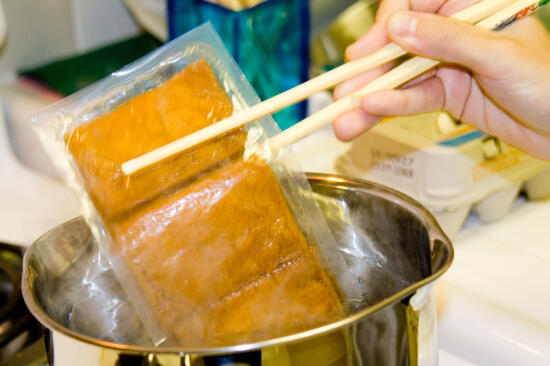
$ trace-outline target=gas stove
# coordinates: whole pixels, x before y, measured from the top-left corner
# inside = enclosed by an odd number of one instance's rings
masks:
[[[7,365],[16,365],[35,366],[48,364],[45,345],[43,336],[42,327],[34,318],[28,310],[23,300],[20,287],[22,271],[22,252],[21,247],[0,243],[0,366]]]

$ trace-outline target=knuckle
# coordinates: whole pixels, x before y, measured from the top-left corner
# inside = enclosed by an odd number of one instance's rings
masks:
[[[411,104],[410,96],[405,92],[400,92],[401,98],[399,98],[399,105],[398,103],[399,114],[410,114]]]
[[[458,35],[453,23],[448,21],[442,21],[438,31],[439,35],[438,40],[441,44],[447,44],[451,42],[455,41],[458,36]]]
[[[434,93],[425,92],[424,95],[423,108],[427,109],[432,107],[436,107],[438,103],[438,99]]]
[[[446,19],[442,19],[438,16],[430,14],[423,14],[418,23],[415,38],[417,47],[429,57],[434,57],[444,49],[452,42],[456,40],[459,35],[454,23]]]

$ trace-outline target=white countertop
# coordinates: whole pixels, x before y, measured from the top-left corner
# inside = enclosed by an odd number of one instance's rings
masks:
[[[490,224],[483,224],[474,216],[470,216],[465,226],[454,241],[455,255],[454,263],[435,289],[438,300],[440,343],[441,348],[481,365],[550,365],[550,284],[550,199],[531,203],[521,197],[504,219]]]

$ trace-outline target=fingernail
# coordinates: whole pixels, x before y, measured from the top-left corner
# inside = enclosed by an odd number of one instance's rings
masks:
[[[377,38],[379,38],[379,29],[380,27],[377,23],[370,28],[370,30],[359,39],[352,44],[347,47],[345,53],[346,57],[350,60],[360,57],[364,56],[369,53],[373,51],[371,48],[373,43],[377,43]]]
[[[361,100],[361,108],[362,108],[368,113],[370,113],[370,108],[373,104],[372,102],[373,98],[372,95],[374,94],[366,94]],[[375,102],[376,101],[376,97],[374,97]]]
[[[418,17],[413,12],[407,11],[401,11],[391,16],[388,21],[388,31],[391,37],[406,38],[414,35],[415,34],[418,22]]]
[[[360,39],[347,47],[345,51],[345,56],[347,60],[347,61],[355,59],[362,56],[366,53],[364,49],[365,49],[365,41],[364,39]]]
[[[346,62],[352,60],[354,57],[355,52],[356,54],[356,48],[359,48],[353,44],[352,44],[346,48],[344,56],[345,56]]]
[[[357,50],[355,49],[359,47],[359,42],[357,41],[353,43],[346,48],[346,53],[352,52],[352,53]]]

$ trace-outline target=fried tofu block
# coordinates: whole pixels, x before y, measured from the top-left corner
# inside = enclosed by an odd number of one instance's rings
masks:
[[[208,325],[206,338],[210,344],[225,344],[249,342],[258,339],[267,339],[296,333],[340,319],[344,313],[337,294],[326,272],[320,263],[317,249],[312,246],[293,259],[280,265],[271,272],[256,279],[210,306],[207,313]],[[184,340],[190,336],[184,331],[177,334],[179,339]]]
[[[104,218],[111,218],[124,213],[132,208],[157,196],[195,176],[213,168],[218,164],[242,151],[246,140],[246,131],[240,129],[203,144],[189,151],[184,152],[155,166],[131,176],[124,176],[121,170],[121,164],[207,126],[231,115],[233,108],[231,102],[219,84],[212,70],[206,61],[202,59],[191,64],[165,83],[128,101],[111,112],[78,127],[65,136],[65,140],[84,180],[88,191],[97,209]]]
[[[265,162],[238,159],[185,188],[173,196],[160,200],[137,211],[114,226],[113,231],[119,251],[135,275],[163,325],[174,332],[179,341],[187,345],[197,345],[206,340],[236,342],[247,334],[268,334],[279,335],[284,332],[324,323],[343,313],[336,292],[319,262],[316,249],[309,246],[294,219],[275,176]]]
[[[287,205],[278,182],[268,166],[261,162],[245,162],[239,159],[181,190],[173,196],[161,199],[136,211],[113,226],[114,237],[120,252],[142,281],[143,286],[150,287],[166,298],[160,300],[159,308],[167,305],[174,296],[185,302],[202,305],[211,303],[228,294],[241,285],[273,270],[286,261],[296,256],[308,246]]]

